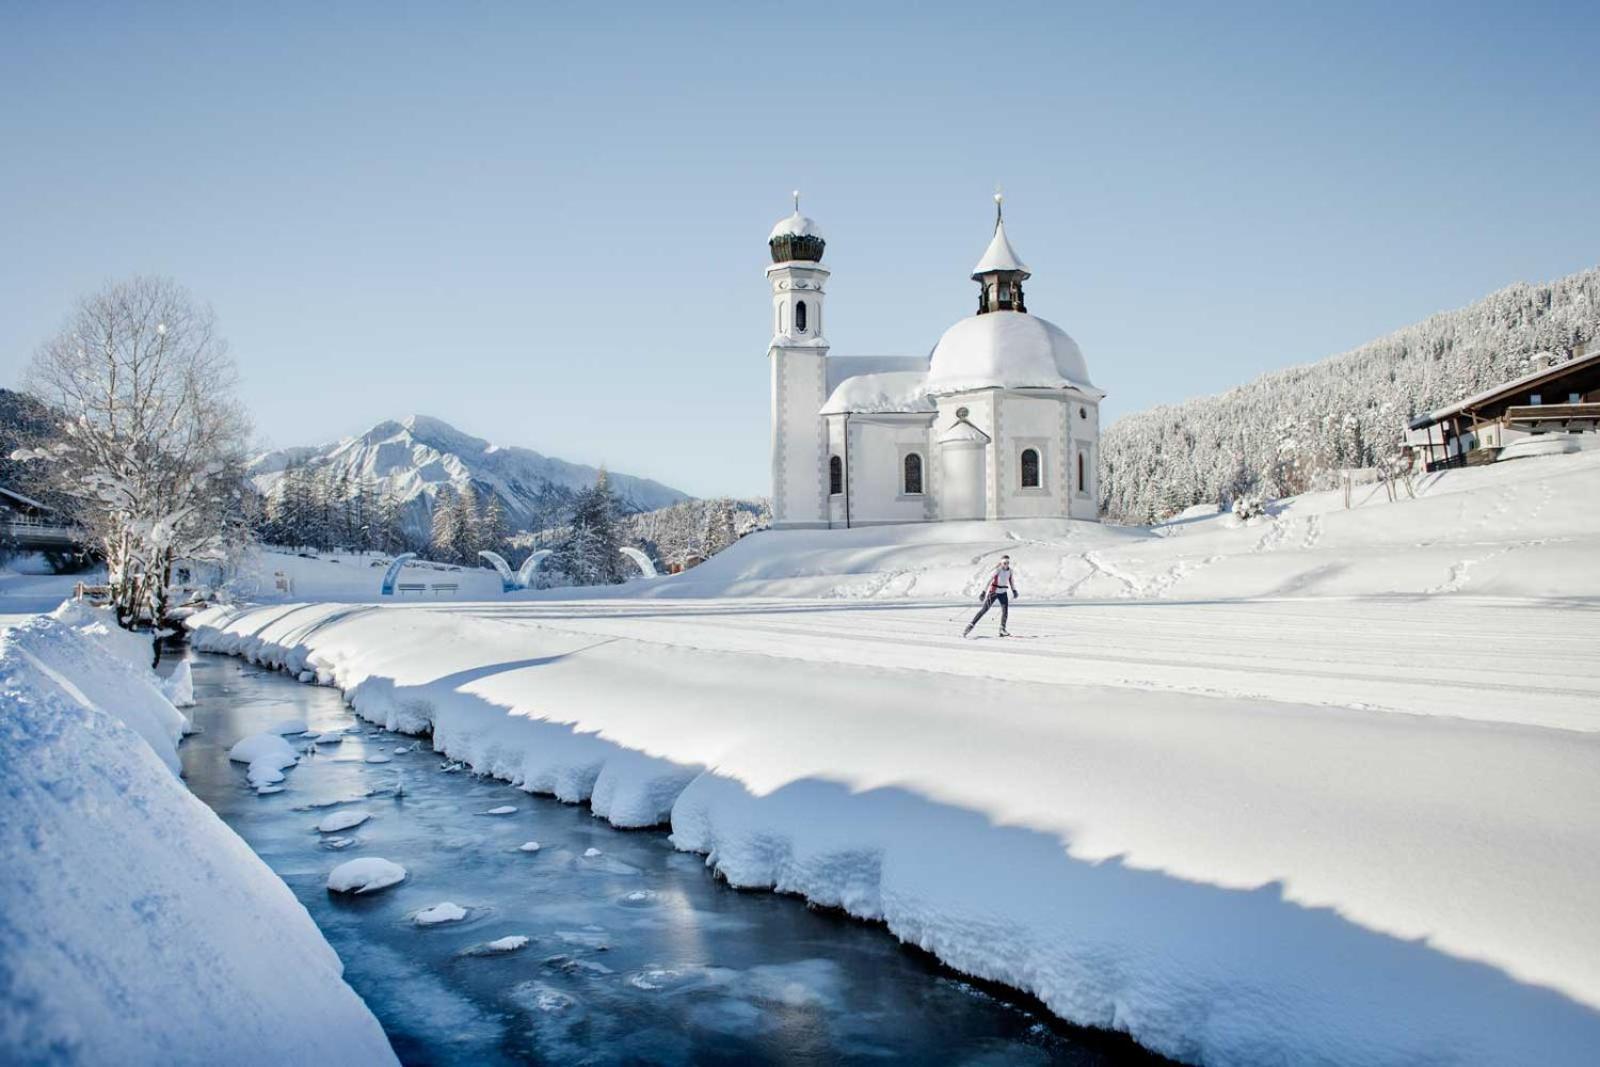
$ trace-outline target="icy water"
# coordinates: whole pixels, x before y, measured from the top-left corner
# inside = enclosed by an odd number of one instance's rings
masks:
[[[588,812],[456,769],[422,740],[357,723],[335,690],[309,686],[229,657],[194,656],[197,733],[181,747],[187,782],[291,887],[345,963],[346,977],[378,1016],[403,1061],[436,1064],[787,1063],[1108,1064],[1161,1062],[1116,1036],[1065,1027],[1034,1003],[973,985],[876,927],[770,893],[734,891],[711,876],[700,856],[675,851],[663,831],[617,831]],[[287,773],[284,792],[258,797],[226,754],[233,742],[288,719],[305,719],[312,728],[353,727],[343,743],[322,746]],[[327,873],[341,861],[377,855],[404,865],[409,876],[398,886],[358,898],[325,890]],[[463,920],[421,927],[415,913],[447,900],[468,910]],[[318,833],[317,822],[340,811],[371,813],[357,828]],[[486,944],[509,936],[529,939],[519,950],[491,953]],[[509,805],[511,814],[483,814]]]

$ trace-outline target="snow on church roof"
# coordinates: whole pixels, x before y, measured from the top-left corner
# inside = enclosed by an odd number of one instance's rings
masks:
[[[1052,323],[1024,312],[998,311],[967,317],[949,328],[932,350],[926,385],[929,394],[940,395],[989,388],[1060,388],[1073,386],[1099,393],[1090,380],[1082,352],[1072,338]]]
[[[971,276],[975,279],[986,273],[994,271],[1016,271],[1026,275],[1030,273],[1010,244],[1005,232],[1003,220],[997,219],[994,234],[988,247],[973,271]]]
[[[920,370],[857,374],[840,381],[819,412],[824,415],[848,413],[931,413],[937,409],[927,394],[925,372]]]

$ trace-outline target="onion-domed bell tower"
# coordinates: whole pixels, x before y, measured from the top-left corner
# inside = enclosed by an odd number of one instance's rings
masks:
[[[1030,277],[1030,273],[1008,241],[1003,224],[1003,195],[996,191],[994,198],[996,205],[996,220],[994,233],[990,244],[970,276],[981,285],[978,314],[1000,311],[1026,312],[1022,282]]]
[[[827,343],[823,335],[824,285],[829,273],[820,263],[826,244],[815,222],[799,213],[799,192],[794,193],[794,212],[774,225],[768,240],[772,263],[766,270],[772,293],[772,339],[769,345],[772,399],[772,507],[774,528],[826,527],[828,514],[826,432],[820,411],[827,398]]]

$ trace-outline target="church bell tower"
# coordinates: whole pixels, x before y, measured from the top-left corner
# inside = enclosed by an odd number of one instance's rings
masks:
[[[771,288],[773,337],[769,345],[772,398],[772,506],[774,528],[826,527],[828,515],[826,435],[820,410],[827,398],[827,343],[823,334],[824,286],[830,272],[820,263],[826,243],[814,221],[799,213],[799,192],[795,192],[793,213],[773,226],[768,242],[772,263],[765,271]]]

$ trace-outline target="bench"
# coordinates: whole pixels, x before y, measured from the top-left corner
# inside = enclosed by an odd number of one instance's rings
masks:
[[[403,595],[409,593],[421,593],[426,591],[426,586],[422,583],[401,583],[396,586],[396,592]]]
[[[448,593],[455,593],[458,589],[458,583],[434,583],[431,587],[432,591],[437,594]]]

